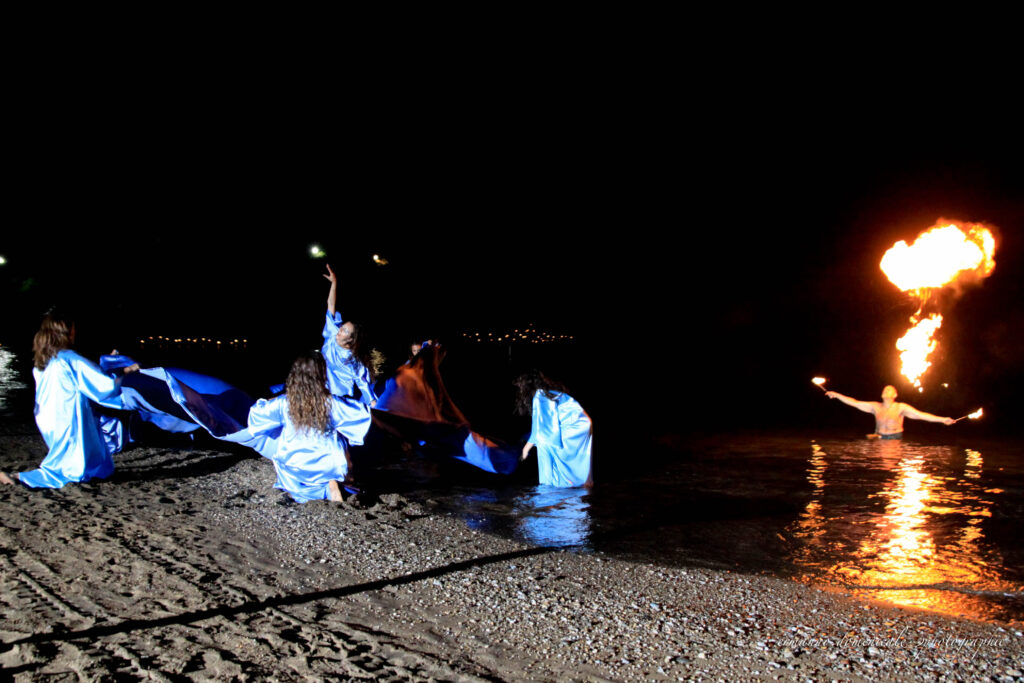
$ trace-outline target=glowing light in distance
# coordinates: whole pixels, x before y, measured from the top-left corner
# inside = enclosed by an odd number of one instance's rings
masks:
[[[386,258],[382,257],[378,254],[373,254],[372,259],[375,264],[382,266],[386,265],[389,263]]]

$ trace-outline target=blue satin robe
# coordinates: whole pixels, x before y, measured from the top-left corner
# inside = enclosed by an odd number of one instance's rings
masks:
[[[578,402],[563,392],[552,392],[555,398],[549,398],[545,391],[539,389],[532,400],[532,428],[528,441],[536,445],[538,465],[539,483],[563,488],[588,485],[592,483],[591,462],[592,438],[592,422]]]
[[[44,370],[33,368],[36,389],[34,413],[37,425],[50,451],[37,469],[18,474],[20,481],[30,487],[60,488],[69,483],[109,477],[114,470],[113,454],[121,450],[123,437],[120,420],[94,413],[94,404],[116,409],[123,409],[120,397],[120,380],[105,373],[95,364],[70,349],[64,349],[51,359]]]
[[[336,336],[343,321],[340,314],[336,312],[333,317],[328,310],[322,334],[324,339],[321,351],[327,366],[328,383],[332,394],[339,396],[355,396],[354,387],[358,388],[361,402],[368,406],[378,398],[373,391],[369,370],[359,360],[354,358],[351,350],[343,348],[337,344]]]
[[[322,433],[297,429],[289,416],[287,394],[269,399],[260,399],[249,411],[248,432],[255,437],[266,436],[269,443],[275,443],[277,448],[260,451],[265,456],[272,460],[277,474],[275,487],[286,491],[298,502],[329,499],[328,483],[332,480],[343,481],[348,473],[347,451],[349,445],[361,445],[371,422],[369,411],[363,411],[362,419],[352,419],[356,414],[343,398],[332,397],[332,410],[328,432]]]

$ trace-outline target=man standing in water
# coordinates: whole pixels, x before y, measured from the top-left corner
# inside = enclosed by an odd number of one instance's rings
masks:
[[[888,385],[882,390],[882,402],[870,401],[860,401],[833,391],[825,392],[829,398],[838,399],[842,402],[861,411],[874,414],[876,421],[876,433],[868,436],[870,438],[893,439],[902,439],[904,417],[949,425],[955,424],[952,418],[938,416],[918,410],[908,404],[894,401],[898,393],[894,386]]]

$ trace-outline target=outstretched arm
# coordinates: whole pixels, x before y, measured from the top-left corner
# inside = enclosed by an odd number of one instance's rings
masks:
[[[903,415],[909,418],[938,423],[942,423],[946,425],[951,425],[956,421],[949,417],[942,417],[919,410],[905,403],[904,405]]]
[[[843,403],[861,411],[874,414],[875,410],[876,402],[864,401],[860,401],[833,391],[829,391],[825,394],[830,398],[839,400]]]
[[[330,281],[331,285],[327,301],[327,305],[328,313],[333,317],[336,312],[337,284],[337,277],[328,264],[327,267],[327,273],[323,276]]]

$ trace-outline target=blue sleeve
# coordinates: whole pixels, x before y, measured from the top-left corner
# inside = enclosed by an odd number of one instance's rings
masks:
[[[370,376],[368,369],[360,364],[360,370],[357,374],[356,379],[356,383],[360,391],[361,401],[367,405],[378,400],[378,399],[369,380]]]
[[[328,339],[336,336],[343,321],[340,313],[336,311],[333,316],[327,310],[325,317],[325,323],[322,334],[325,339]]]
[[[535,445],[540,445],[542,436],[540,422],[540,414],[541,410],[540,399],[540,392],[538,391],[534,396],[532,401],[531,420],[531,431],[527,441]]]
[[[564,400],[559,402],[558,411],[558,417],[560,424],[564,424],[568,425],[575,424],[580,420],[586,416],[586,414],[581,405],[574,399],[566,394],[563,394]]]
[[[258,400],[250,409],[248,419],[248,429],[252,435],[268,434],[283,427],[285,419],[285,396],[280,396],[270,400],[264,399]]]
[[[562,448],[564,445],[562,439],[562,426],[559,419],[559,405],[564,394],[559,394],[555,400],[548,397],[543,390],[538,390],[534,397],[532,408],[532,418],[531,443],[540,444]]]
[[[70,365],[73,371],[77,388],[80,393],[92,401],[114,408],[121,408],[120,401],[116,399],[120,392],[120,379],[116,380],[102,371],[101,368],[87,359],[72,351],[65,351],[60,353]]]

